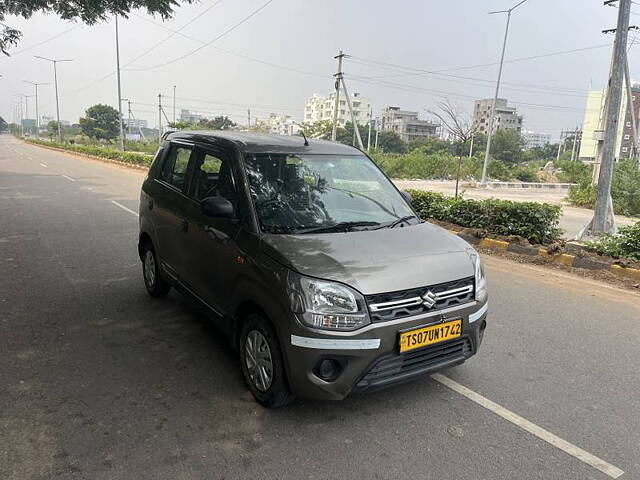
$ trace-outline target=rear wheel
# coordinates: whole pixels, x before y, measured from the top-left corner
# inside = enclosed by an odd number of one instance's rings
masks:
[[[268,408],[275,408],[283,406],[291,402],[294,397],[290,392],[286,380],[282,358],[278,341],[274,331],[270,324],[261,316],[257,314],[251,314],[246,319],[240,337],[240,353],[241,367],[248,387],[258,402]]]
[[[144,246],[142,255],[143,273],[144,280],[147,291],[151,296],[161,298],[166,296],[171,288],[170,284],[161,277],[158,265],[158,260],[156,256],[155,251],[151,243],[147,242]]]

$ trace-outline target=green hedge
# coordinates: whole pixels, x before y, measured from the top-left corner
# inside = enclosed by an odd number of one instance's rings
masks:
[[[561,231],[558,225],[562,207],[544,203],[528,202],[520,202],[492,199],[484,200],[456,199],[436,193],[414,190],[410,192],[413,197],[413,206],[418,214],[425,219],[434,219],[470,228],[480,228],[499,235],[519,235],[534,244],[548,244],[560,238]]]
[[[616,258],[627,258],[640,260],[640,221],[632,225],[621,227],[617,235],[605,235],[594,242],[590,242],[588,245],[601,255],[607,255]]]
[[[28,139],[28,143],[36,144],[58,148],[78,153],[90,155],[121,161],[132,164],[144,165],[149,166],[153,159],[153,155],[136,152],[123,152],[112,148],[101,146],[95,146],[75,144],[51,142],[42,140]]]

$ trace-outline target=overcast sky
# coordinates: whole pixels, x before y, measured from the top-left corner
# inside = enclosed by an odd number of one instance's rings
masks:
[[[498,65],[458,68],[498,62],[506,15],[488,15],[488,11],[509,8],[516,0],[365,0],[274,0],[244,23],[215,42],[184,58],[159,67],[204,45],[265,4],[266,0],[205,0],[178,8],[173,19],[163,22],[140,11],[120,21],[120,35],[123,97],[133,100],[133,113],[156,127],[158,94],[166,95],[167,115],[172,116],[171,94],[177,85],[177,109],[186,108],[210,115],[227,114],[237,121],[246,121],[246,110],[249,105],[255,118],[273,112],[290,114],[300,121],[306,99],[313,93],[327,94],[333,87],[334,57],[340,48],[354,57],[345,61],[344,69],[349,89],[372,99],[375,114],[388,105],[421,111],[423,116],[446,96],[471,114],[474,98],[492,97]],[[35,59],[34,55],[75,60],[58,66],[61,118],[76,123],[87,107],[100,102],[117,106],[115,26],[113,21],[91,27],[62,21],[54,16],[38,15],[28,20],[9,18],[5,22],[22,30],[24,37],[11,58],[0,57],[0,115],[11,122],[13,93],[32,94],[34,88],[21,80],[52,83],[40,88],[40,113],[55,116],[52,64]],[[581,124],[588,87],[602,88],[609,70],[611,46],[565,54],[505,63],[501,96],[516,104],[524,119],[524,129],[554,134]],[[601,0],[529,0],[513,13],[506,58],[510,60],[613,43],[613,37],[601,34],[601,30],[615,27],[617,9],[603,6]],[[639,45],[630,51],[631,75],[638,71]],[[427,74],[419,70],[439,71],[450,76]],[[640,16],[632,15],[632,23],[640,23]],[[168,40],[150,51],[151,47],[170,36]],[[289,69],[262,64],[252,58]],[[197,17],[177,34],[172,33]]]

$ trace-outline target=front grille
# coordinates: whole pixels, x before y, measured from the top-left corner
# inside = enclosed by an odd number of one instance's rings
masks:
[[[474,276],[462,279],[443,283],[432,286],[416,288],[405,290],[365,296],[370,310],[372,322],[380,322],[399,319],[424,313],[437,311],[474,301]],[[432,292],[430,303],[428,292]]]
[[[379,387],[409,379],[413,377],[463,362],[472,352],[471,342],[467,336],[462,338],[442,343],[428,348],[402,354],[396,354],[385,357],[378,361],[356,385],[356,390],[361,391]]]

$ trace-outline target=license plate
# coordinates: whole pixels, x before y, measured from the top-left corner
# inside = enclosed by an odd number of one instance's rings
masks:
[[[434,344],[461,336],[462,319],[459,319],[440,324],[416,329],[400,333],[399,345],[401,353],[420,348]]]

